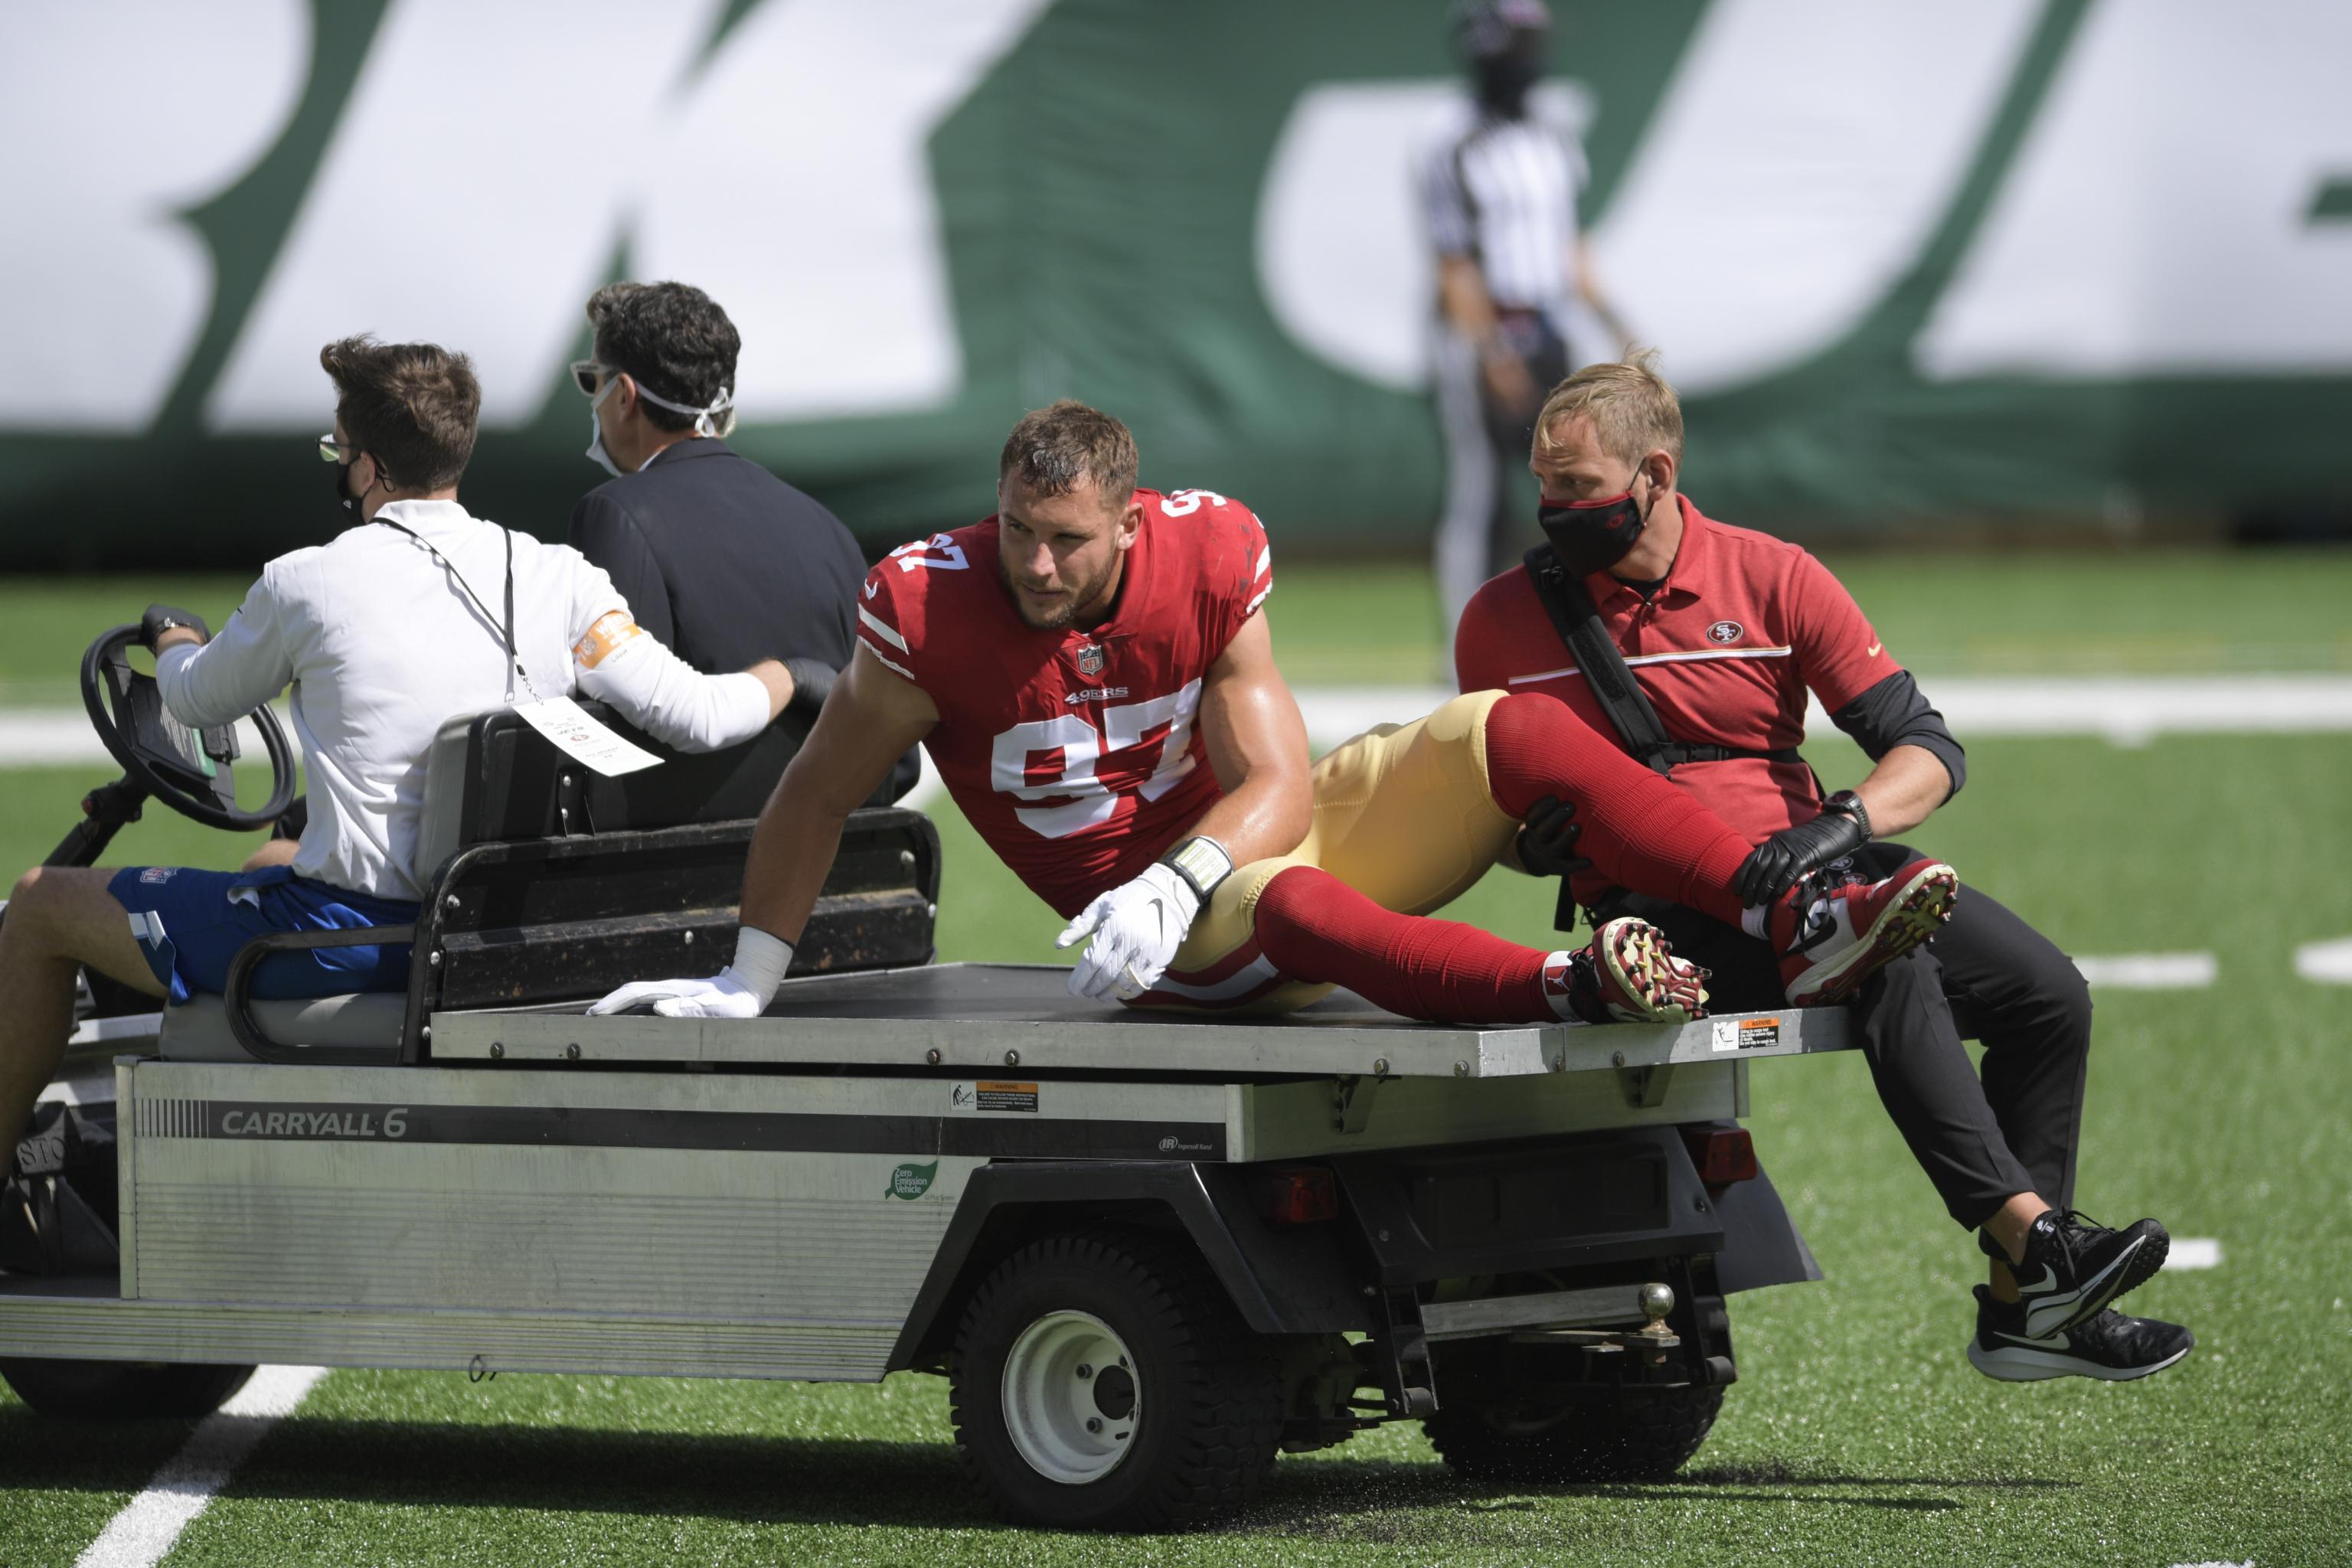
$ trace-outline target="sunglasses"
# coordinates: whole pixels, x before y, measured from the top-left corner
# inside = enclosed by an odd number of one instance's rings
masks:
[[[618,374],[616,368],[590,359],[572,361],[570,367],[572,376],[583,395],[593,398],[598,393],[598,380],[600,373]]]
[[[319,455],[322,460],[331,464],[339,464],[354,460],[362,449],[354,444],[339,443],[331,432],[319,437]]]

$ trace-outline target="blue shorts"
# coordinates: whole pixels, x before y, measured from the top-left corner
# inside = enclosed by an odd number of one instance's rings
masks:
[[[194,993],[222,994],[234,955],[251,939],[268,932],[333,931],[412,924],[419,906],[411,901],[378,898],[295,876],[284,866],[247,873],[154,867],[124,868],[111,879],[108,891],[124,907],[149,965],[176,1005]],[[362,945],[279,954],[260,964],[249,991],[256,999],[301,999],[360,992],[403,991],[408,983],[410,946]]]

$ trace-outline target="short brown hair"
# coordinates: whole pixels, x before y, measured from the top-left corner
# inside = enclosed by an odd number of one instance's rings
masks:
[[[1679,469],[1683,456],[1684,426],[1677,395],[1657,368],[1660,354],[1653,348],[1633,348],[1622,361],[1585,365],[1555,386],[1542,405],[1535,424],[1537,448],[1547,451],[1553,446],[1552,432],[1558,422],[1581,415],[1591,416],[1601,449],[1619,460],[1637,464],[1653,449],[1668,451]]]
[[[336,415],[353,445],[374,458],[391,486],[426,492],[453,486],[465,469],[476,440],[481,394],[468,357],[429,343],[384,344],[363,333],[325,345],[320,360],[339,393]]]
[[[1119,420],[1076,401],[1065,398],[1026,415],[1014,427],[1000,453],[1000,479],[1017,468],[1024,483],[1046,497],[1066,494],[1090,476],[1095,480],[1107,506],[1124,508],[1135,489],[1139,469],[1138,451],[1131,433]]]

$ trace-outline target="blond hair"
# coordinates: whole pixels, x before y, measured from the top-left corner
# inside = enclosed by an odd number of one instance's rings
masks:
[[[1586,365],[1556,385],[1544,402],[1535,423],[1535,442],[1539,452],[1549,452],[1556,445],[1552,435],[1557,424],[1578,416],[1590,416],[1601,448],[1612,458],[1636,465],[1653,450],[1665,450],[1679,468],[1684,446],[1684,427],[1677,395],[1658,370],[1659,352],[1651,348],[1631,348],[1622,361]]]

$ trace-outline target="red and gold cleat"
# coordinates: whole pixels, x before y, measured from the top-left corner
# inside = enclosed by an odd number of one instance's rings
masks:
[[[1922,858],[1879,882],[1866,882],[1853,876],[1844,862],[1801,880],[1769,911],[1769,939],[1777,952],[1788,1001],[1798,1007],[1843,1003],[1876,969],[1927,942],[1951,916],[1958,892],[1958,877],[1948,865]]]
[[[1706,970],[1673,956],[1671,946],[1658,929],[1637,918],[1621,917],[1601,926],[1588,947],[1573,952],[1556,952],[1547,956],[1544,970],[1545,994],[1560,1018],[1595,1024],[1631,1022],[1680,1024],[1705,1017]]]

